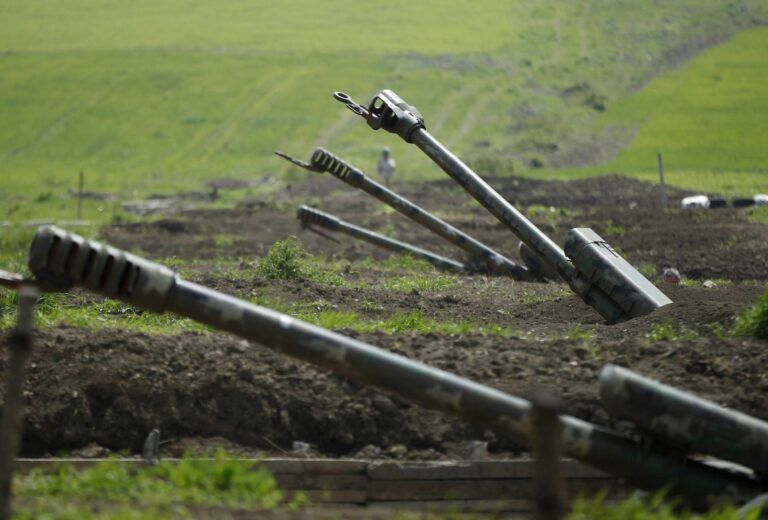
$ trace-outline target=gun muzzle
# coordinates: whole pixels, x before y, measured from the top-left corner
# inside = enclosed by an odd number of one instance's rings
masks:
[[[171,289],[176,281],[175,273],[162,265],[151,262],[131,254],[94,241],[90,241],[56,227],[42,227],[34,237],[28,260],[30,270],[34,273],[41,288],[48,291],[65,290],[74,285],[81,286],[101,295],[122,300],[142,308],[156,312],[163,311]]]
[[[643,431],[647,432],[669,444],[688,452],[708,454],[724,460],[739,463],[764,475],[768,475],[768,423],[736,411],[726,409],[712,402],[645,377],[616,365],[606,365],[599,375],[601,400],[605,408],[615,416],[631,420]]]

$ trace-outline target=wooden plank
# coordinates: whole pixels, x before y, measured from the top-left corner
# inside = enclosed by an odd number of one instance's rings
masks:
[[[567,479],[576,478],[586,478],[609,479],[613,478],[618,480],[618,477],[613,476],[610,474],[596,468],[591,467],[579,461],[571,459],[562,459],[563,474]]]
[[[431,480],[488,479],[501,479],[534,478],[534,465],[532,460],[491,460],[489,461],[411,462],[371,462],[366,472],[371,480]],[[566,459],[563,463],[563,474],[565,478],[610,478],[610,475],[574,460]]]
[[[341,459],[308,459],[303,461],[304,468],[307,473],[316,474],[357,474],[364,475],[370,462],[361,460]]]
[[[44,470],[51,469],[57,465],[62,464],[70,465],[79,470],[85,469],[107,460],[113,460],[121,464],[126,464],[130,466],[138,466],[146,464],[141,459],[62,459],[57,458],[47,459],[16,459],[14,467],[14,471],[21,473],[27,473],[35,469],[42,469]]]
[[[293,490],[286,492],[286,501],[290,500],[298,493],[303,493],[309,500],[313,504],[365,504],[367,500],[367,494],[365,490]]]
[[[533,477],[535,468],[532,460],[493,460],[491,461],[483,461],[478,463],[480,478],[489,479],[529,479]]]
[[[368,488],[368,498],[372,501],[412,501],[435,500],[479,499],[506,499],[511,496],[526,499],[531,496],[533,484],[530,480],[518,479],[508,480],[447,480],[371,481]]]
[[[445,513],[487,513],[532,512],[533,505],[531,501],[523,499],[507,499],[505,500],[460,500],[410,501],[368,501],[368,508],[372,509],[395,510],[406,510],[425,511]]]
[[[369,463],[367,461],[340,459],[263,459],[261,462],[272,474],[364,474]]]
[[[361,490],[367,489],[368,483],[368,478],[364,475],[332,475],[294,474],[273,474],[279,488],[286,490],[336,490],[340,489]]]
[[[593,496],[602,491],[607,489],[609,497],[616,498],[621,498],[632,493],[626,486],[622,486],[620,482],[616,479],[589,479],[572,479],[568,480],[569,487],[572,499],[579,496]]]
[[[373,462],[368,466],[367,475],[372,480],[443,480],[452,479],[456,480],[480,478],[480,471],[478,465],[472,462],[393,462]]]

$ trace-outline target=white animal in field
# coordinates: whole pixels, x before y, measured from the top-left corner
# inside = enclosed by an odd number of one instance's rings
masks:
[[[764,194],[756,194],[753,198],[756,206],[768,206],[768,195]]]
[[[389,147],[384,147],[382,151],[382,155],[377,164],[377,174],[383,179],[386,186],[389,186],[390,181],[394,175],[396,167],[396,162],[390,155]]]

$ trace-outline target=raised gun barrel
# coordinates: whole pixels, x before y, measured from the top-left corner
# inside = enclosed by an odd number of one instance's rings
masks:
[[[29,266],[41,287],[61,288],[75,285],[156,312],[170,311],[261,344],[267,347],[397,395],[428,407],[461,417],[527,444],[531,442],[530,403],[502,392],[279,313],[183,280],[166,267],[53,227],[43,227],[36,234],[29,254]],[[692,507],[703,509],[721,501],[744,502],[760,492],[761,484],[745,473],[732,473],[663,452],[650,450],[634,442],[570,416],[561,416],[562,447],[565,454],[608,472],[624,477],[629,483],[645,489],[655,490],[668,486],[669,495],[682,497]]]
[[[354,112],[362,116],[372,129],[382,129],[395,134],[418,147],[471,195],[503,223],[522,241],[546,262],[553,266],[574,292],[595,309],[611,324],[646,314],[672,301],[621,257],[593,232],[587,233],[580,229],[572,230],[571,242],[577,245],[567,252],[578,254],[578,261],[568,257],[564,251],[458,158],[426,131],[424,119],[419,112],[390,90],[383,90],[373,96],[367,107],[354,102],[346,93],[336,92],[333,96]],[[586,237],[592,242],[582,242]]]
[[[634,422],[640,429],[665,442],[688,452],[708,454],[724,460],[738,463],[753,469],[764,475],[768,475],[768,423],[742,413],[724,408],[712,402],[645,377],[615,365],[606,365],[601,371],[599,378],[601,400],[606,409],[614,415]]]
[[[393,239],[361,227],[354,225],[335,216],[301,204],[297,211],[297,217],[304,226],[317,225],[329,230],[341,232],[383,248],[399,253],[406,253],[425,260],[441,270],[466,272],[470,270],[469,266],[404,242]]]
[[[384,186],[369,178],[359,169],[328,151],[319,147],[313,153],[309,163],[302,161],[282,152],[274,152],[279,156],[300,167],[315,172],[327,172],[344,182],[371,195],[469,254],[474,263],[478,263],[494,272],[511,277],[517,280],[533,280],[538,279],[524,267],[519,265],[482,243]]]

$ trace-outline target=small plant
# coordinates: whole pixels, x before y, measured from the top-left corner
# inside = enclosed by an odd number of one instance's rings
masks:
[[[658,271],[655,265],[647,262],[644,262],[637,265],[636,267],[639,272],[649,280],[653,280],[658,276]]]
[[[217,248],[225,248],[234,246],[236,239],[235,235],[225,234],[218,234],[214,236],[214,243]]]
[[[436,270],[434,266],[425,260],[408,254],[401,255],[393,255],[381,261],[377,261],[370,258],[363,261],[362,265],[366,267],[402,272],[403,271],[428,272]]]
[[[696,339],[701,336],[696,332],[690,329],[684,327],[677,329],[670,323],[664,323],[660,324],[656,324],[652,330],[644,336],[651,342],[663,341],[688,340]]]
[[[425,331],[430,328],[422,313],[418,309],[407,313],[395,314],[385,322],[384,329],[388,332]]]
[[[594,337],[594,333],[581,327],[580,325],[574,325],[576,326],[571,326],[565,334],[563,339],[574,341],[580,341],[584,343],[590,342]]]
[[[760,516],[760,507],[756,508],[748,512],[743,516],[739,516],[733,505],[714,509],[706,513],[698,514],[680,510],[674,502],[665,501],[663,492],[658,493],[647,500],[640,500],[632,498],[616,504],[605,504],[606,491],[602,491],[592,499],[579,498],[575,503],[568,520],[729,520],[739,518],[746,520],[757,520]]]
[[[768,206],[754,206],[747,209],[747,215],[750,220],[757,223],[768,224]]]
[[[605,235],[621,235],[625,233],[626,231],[624,227],[620,226],[612,225],[608,225],[603,230]]]
[[[387,224],[377,228],[375,231],[380,234],[390,238],[394,238],[396,234],[395,228],[391,224]]]
[[[737,336],[751,336],[761,339],[768,339],[768,288],[753,307],[744,311],[736,317],[736,321],[733,330],[733,334]]]
[[[368,300],[361,301],[361,308],[366,311],[371,312],[380,312],[384,310],[384,307],[380,304],[376,302]]]
[[[257,268],[257,272],[262,276],[269,279],[290,280],[297,280],[305,278],[306,274],[306,269],[303,261],[308,254],[298,246],[294,237],[289,237],[287,239],[275,242]]]
[[[421,292],[437,291],[447,289],[456,286],[458,282],[456,277],[441,275],[426,276],[422,275],[413,275],[411,276],[397,277],[386,279],[381,282],[381,287],[385,289],[407,292],[415,290]]]

